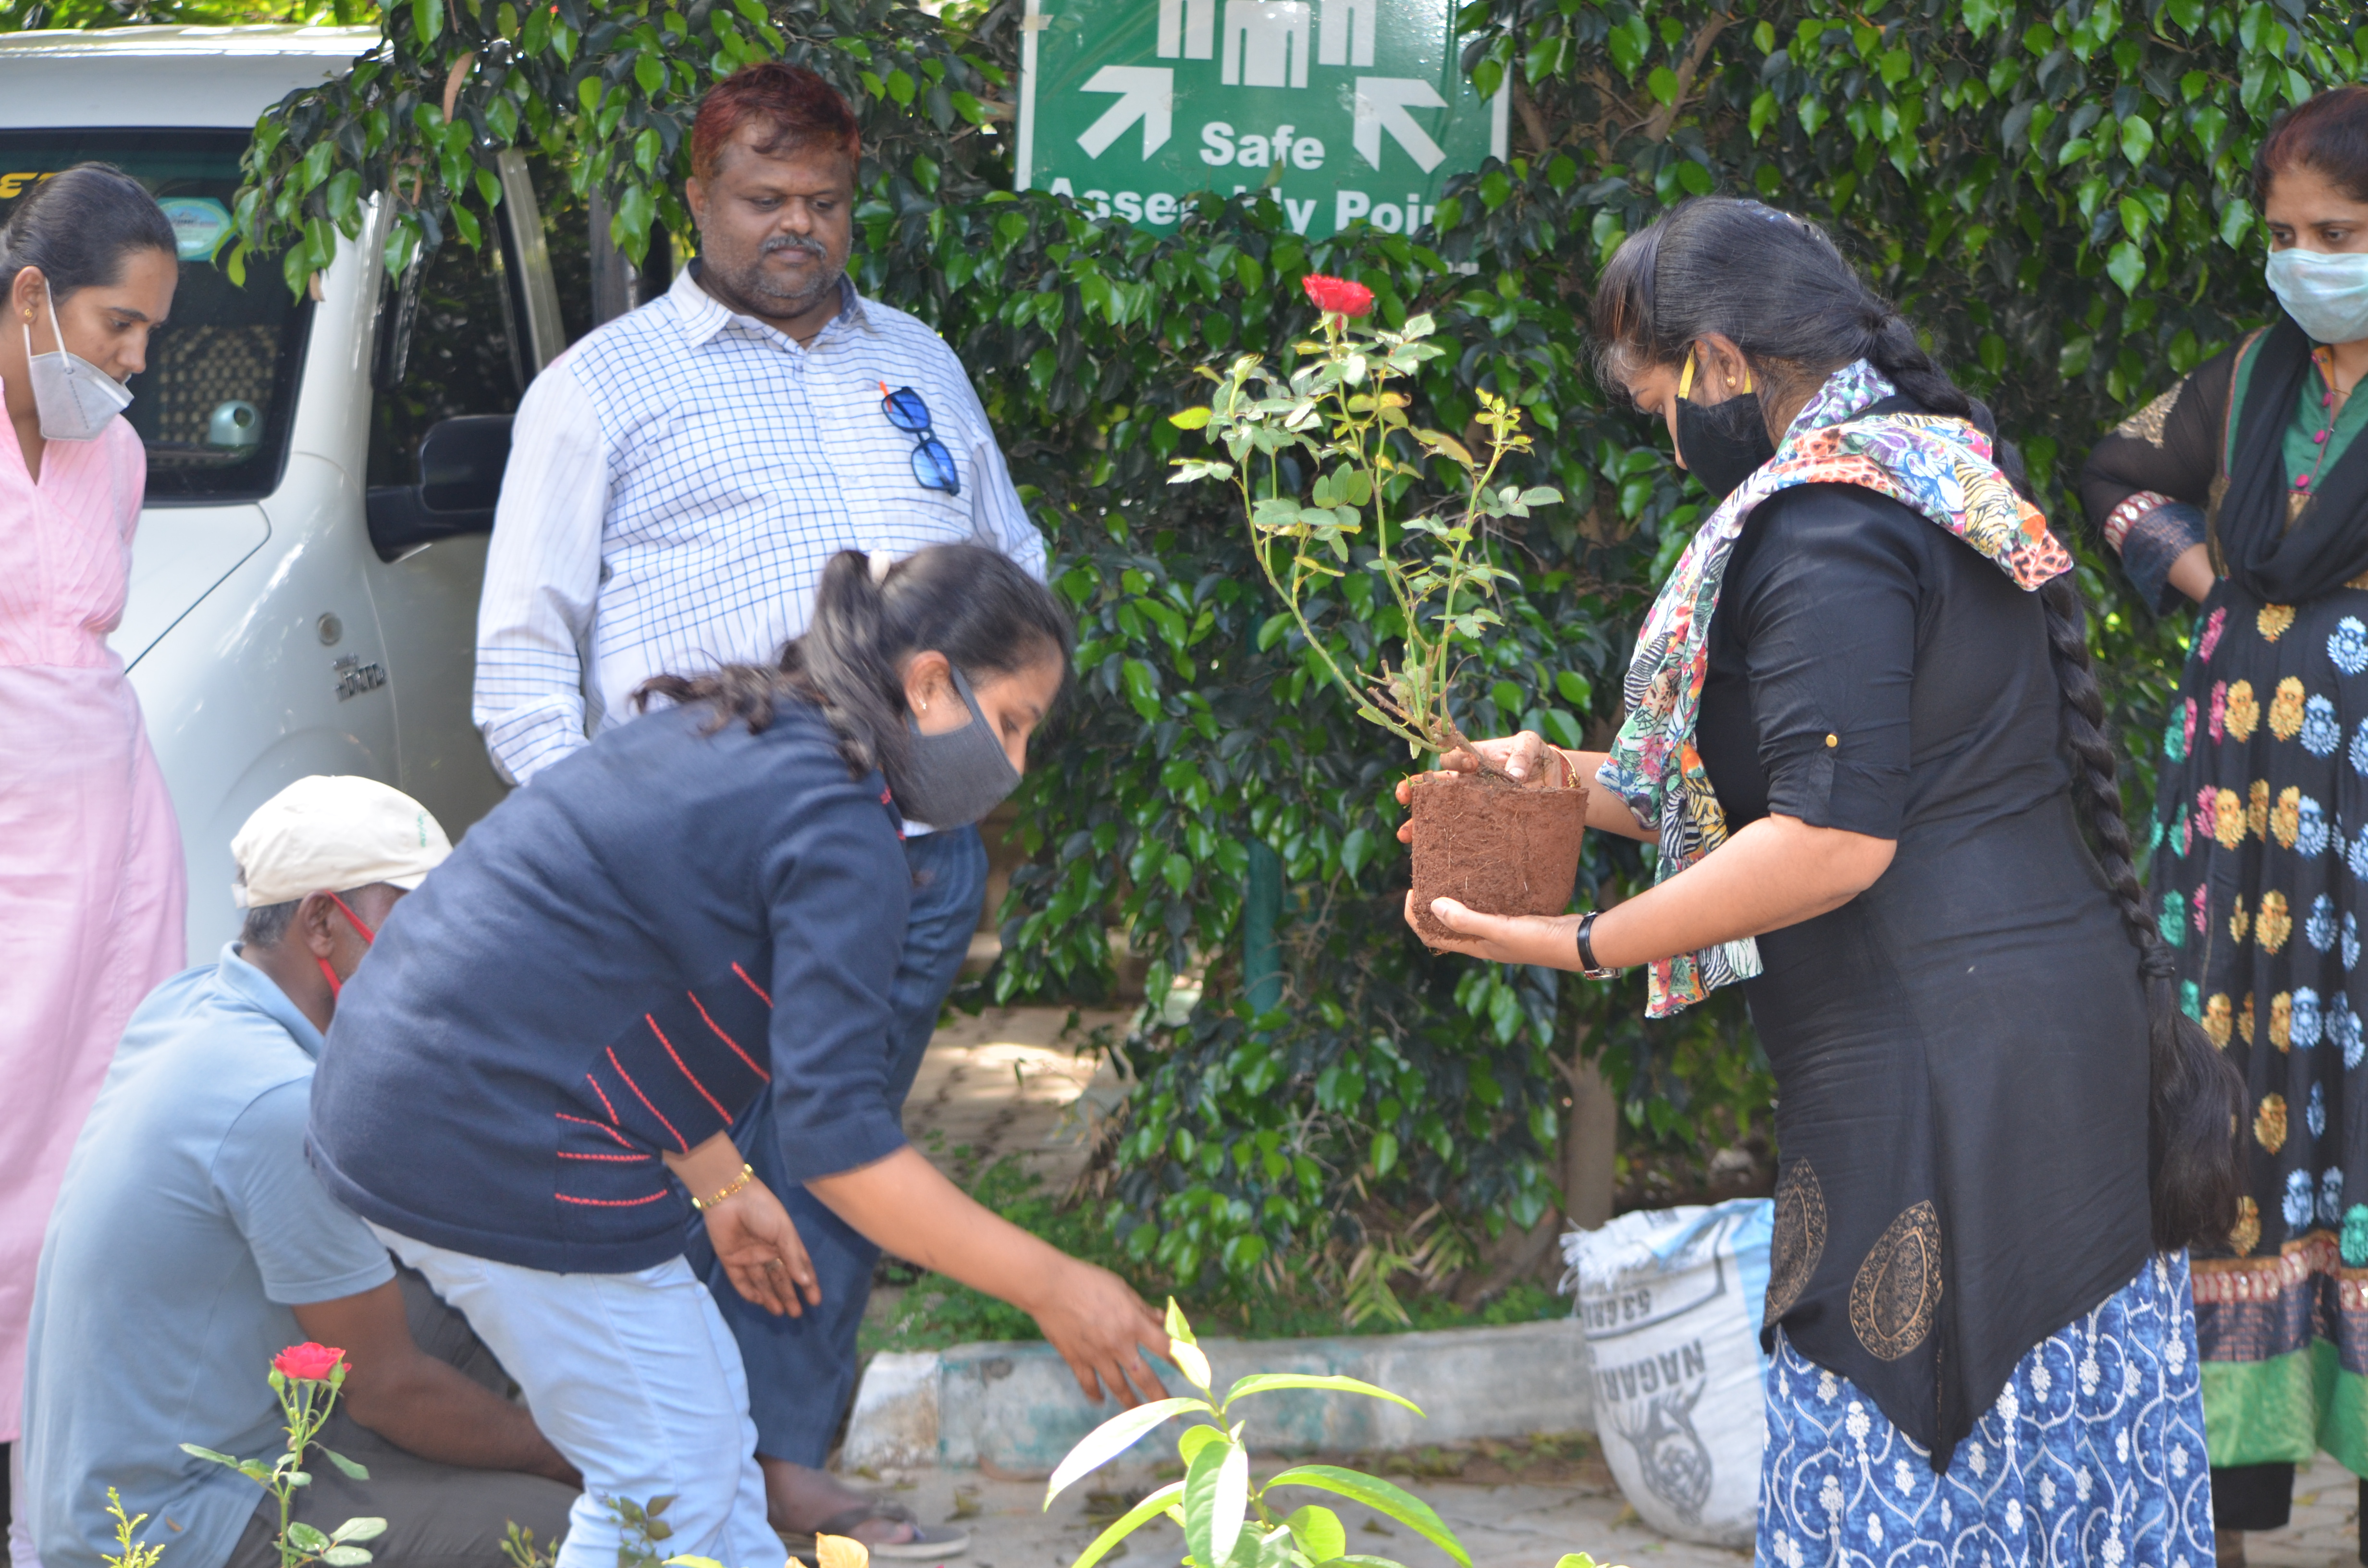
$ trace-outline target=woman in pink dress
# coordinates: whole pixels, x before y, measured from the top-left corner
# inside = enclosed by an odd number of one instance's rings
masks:
[[[149,334],[168,313],[179,274],[172,225],[142,186],[108,165],[85,164],[48,178],[19,201],[0,232],[0,396],[8,416],[0,436],[0,1443],[18,1437],[28,1320],[38,1253],[65,1163],[129,1016],[148,991],[185,964],[183,862],[173,810],[121,662],[105,642],[124,608],[130,551],[147,478],[143,444],[119,415],[131,397],[121,382],[144,368]],[[138,1259],[127,1259],[127,1288],[137,1288]]]

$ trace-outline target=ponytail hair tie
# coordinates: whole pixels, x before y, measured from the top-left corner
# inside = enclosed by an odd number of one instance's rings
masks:
[[[892,552],[884,550],[876,550],[867,552],[868,574],[871,582],[876,585],[883,584],[887,575],[899,558]]]

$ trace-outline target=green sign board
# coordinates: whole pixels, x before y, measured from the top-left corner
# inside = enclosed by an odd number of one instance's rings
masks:
[[[1258,192],[1281,203],[1292,232],[1322,238],[1361,219],[1391,233],[1422,228],[1448,179],[1507,151],[1506,97],[1481,100],[1461,72],[1452,0],[1028,0],[1017,152],[1019,186],[1070,195],[1154,230],[1177,222],[1183,199],[1199,191]]]

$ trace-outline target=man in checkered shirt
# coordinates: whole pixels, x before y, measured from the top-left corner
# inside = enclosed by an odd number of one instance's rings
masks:
[[[845,276],[860,144],[856,119],[837,94],[812,72],[771,62],[745,69],[712,89],[696,118],[688,195],[701,255],[662,298],[598,330],[552,362],[520,403],[480,607],[473,713],[500,772],[522,785],[630,716],[629,697],[647,676],[772,660],[806,624],[814,585],[830,555],[848,548],[903,554],[933,543],[967,540],[999,549],[1042,578],[1044,545],[1019,500],[978,398],[951,350],[917,319],[860,296]],[[852,1389],[858,1331],[877,1250],[799,1187],[778,1177],[768,1100],[734,1136],[791,1213],[819,1274],[825,1300],[802,1318],[775,1320],[737,1295],[695,1225],[686,1245],[740,1344],[776,1527],[856,1536],[880,1556],[944,1558],[967,1540],[842,1487],[820,1471]],[[906,851],[916,880],[896,1001],[892,1089],[901,1104],[978,921],[986,858],[974,827],[939,833],[908,823]]]

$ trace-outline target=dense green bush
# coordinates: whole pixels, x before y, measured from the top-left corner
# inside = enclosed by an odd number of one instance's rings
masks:
[[[868,131],[858,268],[863,288],[938,324],[974,373],[1081,619],[1084,701],[1024,790],[1023,833],[1034,858],[1014,883],[996,994],[1089,994],[1110,982],[1112,915],[1150,962],[1155,998],[1189,969],[1207,984],[1190,1019],[1128,1042],[1134,1089],[1110,1187],[1136,1256],[1173,1276],[1349,1284],[1349,1259],[1367,1245],[1365,1275],[1416,1255],[1441,1280],[1552,1210],[1565,1063],[1597,1053],[1642,1138],[1733,1137],[1765,1108],[1768,1080],[1732,994],[1665,1026],[1641,1020],[1641,989],[1432,960],[1403,930],[1391,788],[1404,756],[1348,716],[1258,589],[1242,530],[1219,496],[1167,485],[1193,369],[1247,350],[1285,362],[1313,318],[1295,284],[1311,268],[1366,281],[1388,324],[1428,310],[1463,348],[1424,378],[1427,423],[1459,429],[1486,387],[1528,407],[1540,445],[1526,474],[1570,497],[1496,544],[1523,582],[1468,689],[1467,731],[1535,726],[1565,742],[1605,733],[1634,623],[1702,510],[1653,428],[1608,403],[1588,374],[1581,313],[1600,260],[1664,205],[1691,192],[1753,192],[1828,224],[2021,442],[2061,528],[2079,532],[2065,485],[2095,435],[2224,343],[2263,309],[2260,230],[2243,173],[2266,120],[2286,103],[2359,73],[2349,9],[2283,3],[1897,0],[1860,8],[1801,0],[1730,13],[1703,1],[1473,0],[1465,63],[1484,89],[1513,93],[1514,157],[1460,181],[1429,233],[1301,240],[1258,200],[1202,198],[1164,235],[1007,187],[1017,28],[1011,3],[930,15],[892,0],[697,0],[677,9],[569,0],[528,17],[484,0],[415,0],[388,13],[392,57],[368,80],[300,96],[266,120],[244,232],[259,255],[297,244],[290,278],[324,256],[331,226],[356,232],[361,191],[393,187],[403,218],[395,260],[416,237],[476,239],[492,148],[519,140],[609,188],[629,249],[673,203],[687,108],[714,74],[769,48],[828,73],[860,104]],[[2146,814],[2153,743],[2185,628],[2154,622],[2093,559],[2083,569],[2130,754],[2132,805]],[[1286,887],[1284,1006],[1254,1017],[1238,982],[1244,879],[1257,843],[1280,856]],[[1323,634],[1359,657],[1392,631],[1389,609],[1350,591],[1316,619]],[[1582,872],[1587,897],[1611,897],[1645,875],[1637,848],[1596,844]]]

